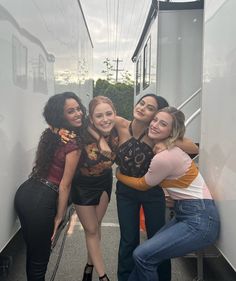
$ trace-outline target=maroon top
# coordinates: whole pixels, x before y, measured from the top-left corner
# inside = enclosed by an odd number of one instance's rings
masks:
[[[57,149],[56,149],[53,161],[48,173],[47,180],[54,184],[59,185],[63,175],[65,164],[66,155],[71,152],[78,149],[78,145],[75,140],[72,140],[67,143],[60,143]]]

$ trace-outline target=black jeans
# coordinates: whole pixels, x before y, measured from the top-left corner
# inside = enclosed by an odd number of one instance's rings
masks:
[[[24,239],[26,243],[26,249],[27,253],[26,260],[26,265],[27,281],[44,281],[50,255],[51,243],[51,237],[54,226],[54,220],[57,209],[57,202],[58,194],[47,186],[33,179],[29,179],[20,186],[15,195],[15,208],[20,220]]]
[[[120,240],[118,258],[118,281],[127,281],[134,267],[133,252],[140,243],[140,218],[139,214],[141,205],[143,206],[147,235],[148,239],[152,237],[165,223],[165,199],[163,190],[159,187],[155,187],[145,192],[136,190],[129,187],[118,181],[116,191],[118,216],[120,227]],[[171,281],[171,270],[170,259],[162,263],[158,269],[158,273],[160,277],[160,281]]]

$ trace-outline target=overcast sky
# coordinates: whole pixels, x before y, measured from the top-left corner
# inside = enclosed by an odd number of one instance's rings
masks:
[[[119,63],[119,69],[124,69],[128,71],[133,75],[134,72],[131,60],[148,13],[151,4],[151,0],[80,0],[85,16],[90,33],[94,46],[94,75],[95,81],[98,77],[105,78],[104,74],[100,72],[106,68],[103,62],[107,57],[111,60],[115,68],[115,62],[112,61],[118,59],[123,61]],[[119,73],[119,77],[121,77],[121,70]],[[115,77],[115,70],[114,72],[114,79]]]
[[[100,72],[106,68],[103,62],[108,57],[114,65],[114,69],[116,66],[114,60],[118,59],[123,61],[119,63],[119,69],[123,69],[129,71],[133,77],[134,71],[134,66],[131,59],[142,31],[152,0],[80,0],[83,9],[90,33],[94,46],[94,75],[95,81],[98,77],[105,78],[104,74]],[[188,0],[172,0],[176,2],[184,2]],[[119,77],[121,77],[121,70],[119,73]]]

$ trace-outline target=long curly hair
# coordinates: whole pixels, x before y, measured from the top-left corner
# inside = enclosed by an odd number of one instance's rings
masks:
[[[77,136],[76,140],[79,148],[82,148],[84,141],[83,137],[86,129],[86,110],[82,103],[80,99],[75,93],[71,92],[64,92],[50,97],[44,108],[43,115],[47,123],[53,128],[64,128],[69,130],[73,130]],[[42,134],[40,138],[36,154],[35,164],[30,175],[36,177],[47,177],[49,169],[53,159],[56,150],[61,143],[60,136],[57,134],[53,133],[51,129],[47,128]],[[67,121],[64,117],[64,106],[67,99],[73,99],[77,101],[83,114],[82,119],[82,126],[78,128],[72,127]]]

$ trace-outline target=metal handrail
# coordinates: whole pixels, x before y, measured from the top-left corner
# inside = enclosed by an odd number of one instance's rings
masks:
[[[186,127],[200,114],[201,110],[201,108],[198,109],[187,119],[185,123],[185,127]]]
[[[198,109],[187,119],[185,123],[185,127],[186,127],[200,114],[201,110],[201,108]],[[199,153],[192,159],[195,163],[199,157]]]
[[[200,88],[196,91],[187,99],[178,107],[178,110],[182,109],[185,105],[189,103],[195,96],[201,92],[201,88]],[[197,109],[185,122],[185,127],[186,127],[200,114],[201,110],[201,108]],[[197,160],[199,156],[199,154],[198,154],[191,160],[196,161],[197,161]]]
[[[186,100],[179,106],[176,108],[179,110],[182,108],[189,102],[200,92],[201,92],[201,88],[200,88],[195,92]]]
[[[199,154],[197,154],[193,159],[192,157],[192,161],[196,161],[199,157]]]

